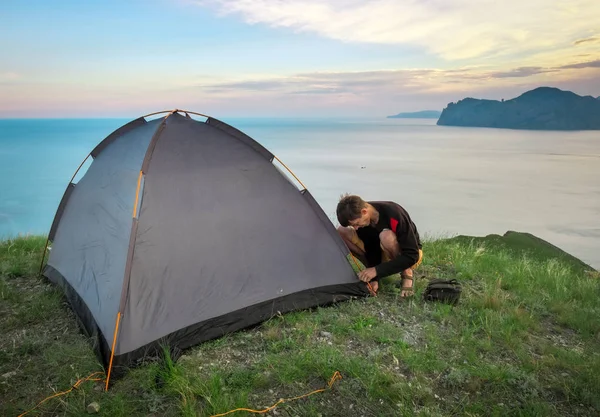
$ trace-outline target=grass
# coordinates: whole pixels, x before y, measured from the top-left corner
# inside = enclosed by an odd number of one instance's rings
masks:
[[[263,409],[278,402],[323,388],[337,370],[343,377],[329,389],[298,400],[282,403],[266,415],[289,416],[452,416],[583,416],[600,414],[600,275],[564,254],[531,245],[539,242],[529,236],[516,234],[506,240],[461,237],[428,241],[424,246],[425,259],[416,276],[417,296],[411,300],[398,299],[398,291],[385,278],[379,297],[354,300],[327,307],[277,316],[255,328],[238,332],[188,349],[176,363],[166,354],[134,369],[104,393],[102,381],[87,382],[69,394],[48,400],[28,415],[45,416],[77,416],[85,414],[88,403],[99,402],[101,416],[209,416],[241,407]],[[0,242],[0,415],[17,416],[52,394],[66,390],[79,379],[102,369],[59,291],[36,275],[45,238],[34,236]],[[463,295],[458,306],[424,303],[420,296],[430,277],[457,278],[463,285]],[[248,416],[247,411],[231,415]]]

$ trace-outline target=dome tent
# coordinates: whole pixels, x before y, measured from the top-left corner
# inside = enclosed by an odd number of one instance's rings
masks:
[[[71,180],[58,207],[48,238],[52,248],[42,274],[62,288],[83,329],[95,342],[95,351],[108,371],[118,374],[141,358],[158,352],[163,343],[178,351],[210,339],[257,324],[277,314],[331,303],[369,294],[365,284],[358,280],[350,262],[350,253],[331,222],[305,187],[300,189],[274,164],[276,157],[259,143],[238,130],[209,116],[204,122],[191,117],[192,112],[175,110],[158,119],[148,120],[150,114],[132,121],[113,132],[92,150],[90,167],[76,184]]]

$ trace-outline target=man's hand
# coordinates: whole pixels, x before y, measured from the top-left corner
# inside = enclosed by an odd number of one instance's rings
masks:
[[[364,282],[368,282],[375,278],[377,274],[375,269],[376,268],[372,267],[359,272],[358,274],[358,278],[362,281]]]

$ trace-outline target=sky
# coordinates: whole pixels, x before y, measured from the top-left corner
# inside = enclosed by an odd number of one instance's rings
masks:
[[[0,0],[0,117],[134,117],[156,111],[177,108],[222,117],[360,116],[379,117],[405,111],[442,110],[447,104],[468,97],[492,99],[510,99],[539,86],[556,87],[583,95],[600,96],[600,0],[155,0],[104,0],[100,1],[38,0]]]

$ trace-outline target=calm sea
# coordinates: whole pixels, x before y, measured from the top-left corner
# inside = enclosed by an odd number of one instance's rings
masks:
[[[529,232],[549,241],[600,269],[600,132],[545,132],[436,126],[433,120],[355,119],[223,119],[256,139],[278,156],[303,182],[335,223],[335,206],[340,194],[347,192],[356,193],[367,199],[397,201],[409,211],[424,236],[437,236],[502,234],[508,230]],[[18,120],[0,120],[0,238],[24,234],[46,234],[66,185],[81,162],[97,143],[128,120],[110,119],[22,119]]]

